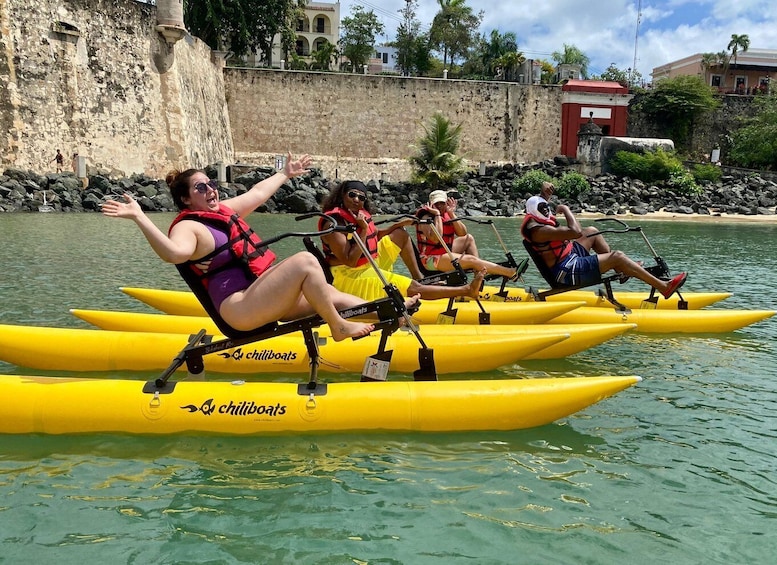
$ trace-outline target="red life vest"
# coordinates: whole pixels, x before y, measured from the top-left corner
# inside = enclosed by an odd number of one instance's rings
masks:
[[[228,250],[237,263],[245,269],[250,278],[257,278],[270,267],[276,257],[275,253],[264,246],[260,246],[261,240],[248,224],[232,209],[220,203],[219,212],[184,210],[172,221],[168,234],[176,224],[183,220],[192,220],[209,225],[226,233],[229,240],[204,257],[188,261],[184,263],[203,285],[207,288],[208,277],[218,271],[204,271],[196,265],[212,258],[221,253]],[[223,268],[228,268],[235,265],[228,264]]]
[[[443,255],[445,252],[445,248],[440,242],[431,240],[416,226],[417,243],[418,251],[421,256],[432,256]],[[442,216],[443,226],[442,239],[448,249],[452,249],[453,243],[456,235],[453,222],[445,223],[451,218],[447,211]],[[416,213],[417,217],[422,218],[427,215],[433,216],[422,207]]]
[[[362,210],[368,222],[367,235],[365,244],[372,257],[376,259],[378,255],[378,232],[370,214],[366,210]],[[349,211],[343,208],[336,207],[332,209],[324,211],[324,214],[338,218],[348,224],[357,225],[357,218]],[[322,246],[327,262],[331,264],[337,264],[339,261],[328,245],[322,241]],[[363,266],[369,262],[368,258],[363,255],[357,261],[356,266]],[[325,229],[329,225],[323,217],[319,221],[319,230]],[[356,242],[349,238],[359,236],[355,234],[348,234],[350,246],[356,245]]]
[[[572,248],[572,242],[568,241],[553,241],[537,243],[533,241],[530,235],[530,231],[525,230],[528,224],[532,220],[538,223],[555,227],[559,225],[554,215],[547,217],[537,216],[530,214],[526,214],[524,218],[520,229],[522,235],[531,245],[534,250],[540,254],[548,250],[552,251],[558,262],[569,254]]]

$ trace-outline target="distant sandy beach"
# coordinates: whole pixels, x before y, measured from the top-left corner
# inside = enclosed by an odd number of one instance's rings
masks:
[[[609,217],[614,217],[629,222],[648,220],[661,221],[672,220],[693,222],[716,223],[753,223],[766,224],[770,223],[777,224],[777,215],[745,215],[721,213],[705,214],[683,214],[671,212],[660,211],[641,215],[628,213],[611,216],[599,213],[590,213],[582,212],[574,214],[579,218],[584,219],[593,219]]]

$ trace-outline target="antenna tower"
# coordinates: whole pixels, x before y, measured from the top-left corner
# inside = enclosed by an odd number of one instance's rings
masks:
[[[637,19],[635,35],[634,50],[634,59],[633,61],[631,81],[629,81],[633,83],[633,79],[636,75],[637,71],[637,60],[638,46],[639,28],[641,20],[641,7],[642,1],[638,0],[637,15]]]

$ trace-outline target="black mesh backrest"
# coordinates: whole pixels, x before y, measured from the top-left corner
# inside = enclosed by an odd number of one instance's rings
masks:
[[[525,248],[541,275],[552,288],[563,288],[565,285],[560,285],[556,282],[550,269],[545,263],[543,259],[528,240],[524,239],[523,242]]]
[[[314,255],[320,264],[326,279],[329,284],[333,284],[333,277],[330,266],[326,260],[324,254],[315,244],[309,236],[305,236],[302,240],[307,251]]]
[[[231,338],[238,338],[251,336],[263,330],[268,329],[278,324],[273,322],[252,330],[246,331],[238,330],[231,327],[221,316],[212,301],[207,291],[202,284],[199,278],[189,267],[187,263],[175,265],[181,276],[195,295],[209,316],[224,335]]]

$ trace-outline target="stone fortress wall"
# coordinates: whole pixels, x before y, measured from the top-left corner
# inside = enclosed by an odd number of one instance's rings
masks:
[[[410,170],[404,164],[413,151],[412,147],[435,112],[440,112],[454,124],[462,124],[461,152],[470,163],[507,161],[512,162],[537,162],[558,154],[561,131],[561,92],[559,86],[537,87],[508,83],[412,78],[378,75],[342,74],[255,69],[225,68],[225,83],[236,155],[248,161],[258,157],[257,152],[282,154],[290,150],[294,153],[306,152],[318,156],[317,161],[345,173],[372,168],[375,177],[379,171],[388,171],[394,179]]]
[[[234,154],[224,92],[221,60],[213,61],[210,49],[199,40],[188,38],[171,45],[156,31],[157,7],[132,0],[0,0],[0,166],[42,171],[54,171],[52,162],[57,148],[65,155],[65,170],[69,170],[73,152],[86,157],[88,165],[127,174],[144,173],[163,177],[172,167],[203,166],[220,160],[229,162]]]

